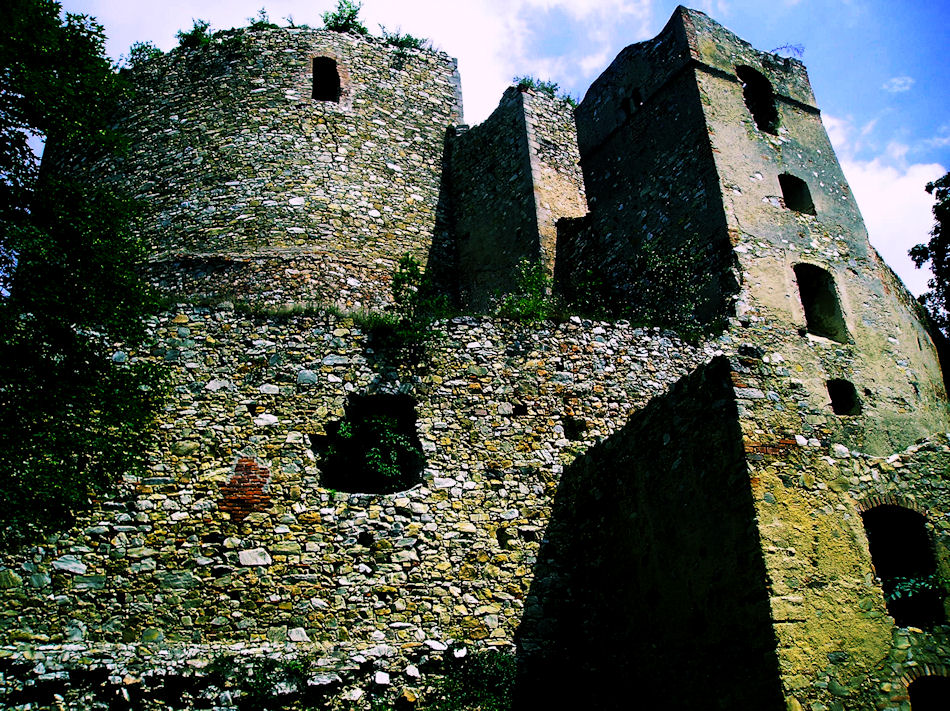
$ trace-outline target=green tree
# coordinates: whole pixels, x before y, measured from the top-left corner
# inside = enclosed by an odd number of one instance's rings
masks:
[[[916,245],[908,252],[919,269],[929,262],[933,275],[928,284],[930,290],[921,299],[935,321],[945,334],[950,334],[950,277],[950,171],[942,177],[926,185],[926,191],[934,196],[936,201],[933,207],[935,222],[929,242]]]
[[[61,13],[60,3],[50,0],[7,0],[0,14],[0,282],[0,500],[0,542],[13,545],[71,521],[76,511],[109,487],[120,474],[143,463],[147,433],[161,394],[159,374],[143,363],[133,363],[125,354],[146,336],[142,316],[155,305],[137,270],[145,251],[130,229],[137,209],[116,187],[89,179],[88,166],[105,160],[123,148],[123,138],[113,125],[125,82],[105,57],[103,29],[88,16]],[[30,146],[38,140],[46,141],[42,164]]]

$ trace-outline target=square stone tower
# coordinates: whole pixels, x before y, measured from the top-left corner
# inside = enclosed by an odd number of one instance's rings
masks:
[[[558,248],[562,288],[578,290],[576,280],[585,273],[602,274],[613,299],[637,307],[647,300],[667,300],[665,312],[707,327],[718,319],[734,318],[735,336],[764,353],[775,352],[786,363],[784,381],[769,389],[783,393],[784,406],[768,408],[769,432],[805,431],[806,437],[832,438],[862,451],[883,454],[945,427],[944,386],[934,346],[913,300],[870,245],[861,215],[832,149],[802,63],[757,50],[699,12],[680,7],[656,39],[627,47],[593,84],[576,112],[579,149],[591,213],[583,219],[563,223]]]

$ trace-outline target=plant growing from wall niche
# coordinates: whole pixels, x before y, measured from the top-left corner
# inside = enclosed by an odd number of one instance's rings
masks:
[[[322,487],[354,493],[390,493],[407,489],[418,482],[424,463],[424,456],[415,429],[416,419],[413,400],[409,396],[400,394],[379,394],[375,395],[352,395],[346,407],[344,419],[328,424],[325,437],[311,436],[311,443],[314,449],[321,454]]]

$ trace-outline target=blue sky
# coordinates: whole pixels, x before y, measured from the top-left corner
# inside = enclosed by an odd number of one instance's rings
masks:
[[[927,240],[932,223],[931,200],[923,186],[950,169],[950,2],[889,0],[698,0],[694,5],[759,49],[771,50],[784,45],[800,45],[823,119],[864,216],[874,245],[915,294],[926,290],[926,273],[914,269],[906,253],[912,245]],[[666,0],[474,0],[465,3],[440,0],[364,0],[361,16],[374,34],[380,25],[431,38],[436,46],[459,59],[467,122],[478,123],[490,113],[513,76],[528,74],[552,80],[578,98],[624,46],[652,37],[663,28],[677,4]],[[214,30],[244,25],[264,4],[272,21],[284,24],[283,17],[319,28],[321,12],[335,6],[335,0],[167,0],[157,3],[135,0],[63,0],[65,10],[97,16],[109,36],[108,52],[117,59],[134,41],[150,41],[166,50],[176,45],[175,31],[190,28],[193,17],[209,20]]]

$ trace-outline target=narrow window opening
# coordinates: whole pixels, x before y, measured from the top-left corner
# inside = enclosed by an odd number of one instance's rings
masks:
[[[924,676],[916,678],[909,686],[908,691],[912,711],[944,711],[947,707],[947,701],[950,697],[950,677],[938,676]]]
[[[785,173],[778,176],[778,178],[786,207],[791,210],[805,214],[816,215],[816,211],[810,193],[807,183],[801,179],[793,175]]]
[[[848,342],[848,333],[840,307],[832,274],[821,268],[810,264],[802,263],[794,266],[795,274],[805,315],[808,332],[843,343]]]
[[[621,103],[623,114],[624,112],[625,117],[630,117],[643,103],[641,92],[639,88],[633,88],[630,94],[624,97]]]
[[[324,487],[352,493],[392,493],[410,488],[419,482],[425,459],[416,431],[416,418],[414,402],[408,395],[351,395],[343,418],[327,425],[325,437],[310,436],[311,447],[320,454],[321,483]]]
[[[777,134],[779,120],[773,88],[767,78],[761,73],[749,66],[741,65],[736,67],[736,74],[742,85],[744,101],[752,116],[756,125],[760,130],[772,134]]]
[[[336,60],[329,57],[314,57],[313,62],[313,85],[312,98],[319,101],[339,102],[341,94],[341,82]]]
[[[826,382],[833,410],[836,415],[857,415],[861,413],[862,409],[861,401],[853,384],[847,380],[839,379],[833,379]]]
[[[876,573],[881,582],[888,611],[899,626],[931,627],[944,621],[943,592],[936,575],[936,562],[923,515],[910,509],[888,504],[875,507],[862,514],[872,559]]]
[[[581,440],[585,436],[588,426],[585,420],[571,416],[565,415],[562,420],[566,439],[573,441]]]

